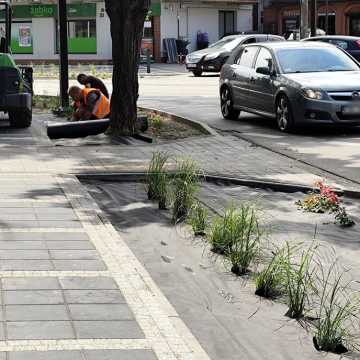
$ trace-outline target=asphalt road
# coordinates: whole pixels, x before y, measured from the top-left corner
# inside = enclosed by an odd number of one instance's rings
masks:
[[[223,120],[220,111],[218,93],[218,76],[213,75],[197,78],[189,74],[161,77],[148,77],[140,79],[140,104],[146,106],[163,110],[182,116],[199,120],[219,130],[247,139],[265,147],[300,160],[337,175],[351,180],[360,184],[360,127],[341,129],[333,127],[312,127],[303,129],[296,134],[284,134],[278,131],[273,121],[245,113],[241,114],[239,120],[235,121]]]

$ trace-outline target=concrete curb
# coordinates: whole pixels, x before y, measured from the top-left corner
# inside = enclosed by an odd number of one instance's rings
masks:
[[[207,135],[216,136],[218,135],[217,131],[213,129],[209,126],[199,121],[186,118],[170,113],[163,111],[157,109],[139,106],[138,107],[139,111],[152,112],[161,116],[168,117],[172,120],[181,123],[186,124],[193,127]]]
[[[293,193],[297,192],[308,193],[314,190],[314,187],[303,185],[268,180],[266,181],[255,178],[245,177],[238,178],[230,176],[224,175],[205,174],[204,177],[206,182],[216,183],[220,183],[245,186],[253,188],[270,189],[276,192]],[[116,181],[123,182],[144,181],[146,178],[146,172],[123,172],[119,173],[85,173],[76,175],[79,180],[87,180],[110,181],[108,182]],[[360,192],[351,190],[344,189],[336,191],[338,195],[356,199],[360,199]]]

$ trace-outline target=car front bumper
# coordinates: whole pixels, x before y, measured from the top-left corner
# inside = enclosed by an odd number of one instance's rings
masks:
[[[351,116],[343,114],[343,108],[349,106],[354,105],[354,102],[348,101],[320,100],[313,100],[300,97],[293,108],[293,115],[297,124],[305,123],[320,124],[322,123],[349,126],[356,126],[360,125],[360,114]]]
[[[31,111],[32,109],[32,98],[31,94],[27,93],[18,93],[14,94],[9,94],[1,96],[0,94],[0,111],[7,111],[26,110]]]

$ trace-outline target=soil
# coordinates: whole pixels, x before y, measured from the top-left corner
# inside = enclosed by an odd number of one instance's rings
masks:
[[[160,143],[169,141],[174,140],[185,139],[185,138],[204,135],[202,132],[195,128],[183,123],[178,122],[166,117],[161,117],[161,126],[157,127],[151,126],[151,121],[149,129],[144,133],[150,136],[154,139],[156,143]]]
[[[239,277],[231,274],[231,265],[224,264],[222,256],[214,255],[203,239],[192,237],[189,227],[183,224],[176,226],[171,226],[171,213],[157,210],[157,204],[148,201],[144,184],[137,183],[95,182],[89,181],[85,184],[89,191],[140,261],[142,262],[154,280],[213,360],[237,360],[241,358],[249,360],[276,360],[323,359],[324,353],[319,352],[314,348],[312,334],[305,331],[298,322],[285,317],[288,307],[280,302],[274,302],[257,297],[251,276]],[[300,212],[294,203],[303,197],[302,193],[289,194],[237,186],[226,186],[211,184],[203,184],[199,199],[218,212],[225,204],[249,201],[257,203],[261,208],[262,220],[269,232],[268,238],[264,247],[273,242],[280,243],[286,241],[312,243],[315,236],[321,244],[325,255],[324,263],[333,261],[336,256],[351,270],[349,274],[356,280],[360,280],[360,262],[359,225],[352,228],[344,229],[333,223],[333,219],[327,215],[317,215]],[[356,222],[360,224],[360,204],[344,198],[350,214],[354,216]],[[325,356],[327,360],[339,359],[338,355],[329,353]],[[356,355],[347,355],[345,357],[356,358]]]
[[[204,136],[204,133],[188,124],[184,124],[167,117],[162,116],[156,126],[152,125],[151,118],[149,121],[149,129],[143,134],[153,139],[153,143],[161,143],[185,139],[191,137],[200,136]],[[102,135],[95,136],[79,139],[63,139],[54,141],[55,144],[59,146],[70,146],[93,145],[101,145],[132,144],[145,143],[140,140],[126,139],[117,138],[102,134]],[[55,117],[51,111],[51,110],[59,107],[59,98],[55,96],[42,96],[37,95],[33,97],[33,112],[36,114],[49,114],[48,122],[68,122],[67,117]],[[139,113],[139,117],[143,114]]]

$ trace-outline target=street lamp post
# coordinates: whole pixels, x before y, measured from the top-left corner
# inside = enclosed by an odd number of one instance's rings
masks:
[[[58,0],[58,23],[59,45],[60,67],[60,90],[61,106],[63,109],[69,106],[68,87],[69,87],[68,64],[68,44],[67,21],[67,11],[66,0]]]

